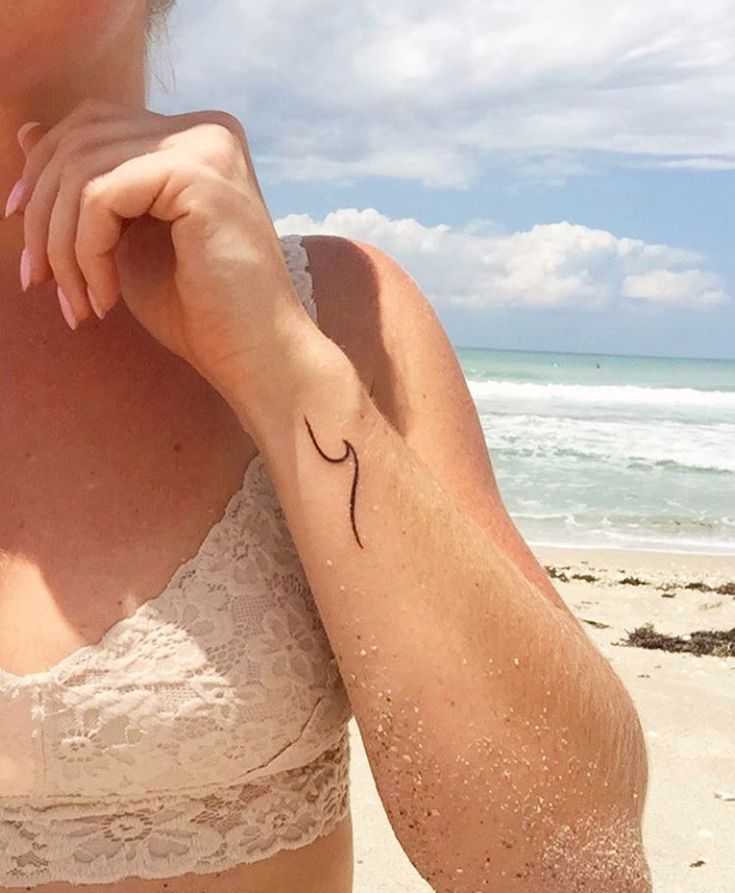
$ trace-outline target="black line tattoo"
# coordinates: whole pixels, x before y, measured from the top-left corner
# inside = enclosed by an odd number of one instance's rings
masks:
[[[356,529],[354,513],[355,503],[355,494],[359,472],[359,464],[356,452],[353,446],[348,441],[343,438],[346,448],[344,456],[337,458],[333,458],[324,453],[318,444],[315,438],[311,427],[305,415],[304,420],[313,443],[315,447],[322,457],[326,460],[333,463],[342,463],[352,454],[354,458],[355,466],[355,471],[351,489],[350,500],[350,515],[353,531],[359,546],[364,548]]]

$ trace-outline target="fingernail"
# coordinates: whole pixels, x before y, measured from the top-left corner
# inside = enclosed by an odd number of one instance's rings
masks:
[[[77,325],[77,321],[70,305],[60,286],[57,286],[57,292],[60,305],[62,312],[67,323],[72,330],[76,329]]]
[[[26,122],[18,129],[17,134],[17,139],[22,149],[23,147],[23,140],[28,131],[33,127],[41,123],[42,122]]]
[[[26,185],[23,179],[19,179],[16,183],[11,191],[6,204],[5,213],[5,219],[16,211],[25,194],[26,189]]]
[[[31,268],[31,260],[28,251],[24,248],[21,255],[20,268],[20,279],[23,292],[26,292],[30,285],[32,273]]]
[[[88,299],[95,313],[100,320],[104,319],[105,313],[101,311],[100,307],[95,294],[91,288],[87,286],[87,293]]]

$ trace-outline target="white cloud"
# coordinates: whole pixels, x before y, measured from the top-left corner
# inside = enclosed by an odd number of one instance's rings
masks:
[[[672,169],[685,169],[717,171],[735,170],[735,159],[713,158],[692,158],[672,160],[660,162],[660,166]]]
[[[623,295],[631,299],[667,305],[684,306],[691,305],[692,297],[696,295],[696,303],[703,307],[712,306],[723,303],[726,299],[722,281],[714,274],[698,270],[689,270],[677,272],[670,270],[660,269],[641,274],[627,276],[623,283]]]
[[[181,0],[171,27],[171,57],[179,96],[185,96],[187,108],[225,107],[252,129],[258,169],[272,179],[349,180],[368,175],[406,177],[437,187],[468,188],[485,165],[513,163],[528,176],[557,180],[587,171],[590,159],[576,153],[614,153],[676,164],[718,169],[735,162],[735,116],[731,113],[735,82],[735,8],[731,0],[597,0],[561,0],[540,4],[535,0],[362,0],[231,0],[205,3]],[[155,108],[179,110],[175,97],[155,93]]]
[[[575,308],[592,311],[605,309],[620,303],[706,308],[727,300],[723,282],[715,273],[691,266],[704,260],[697,252],[615,236],[609,232],[563,222],[536,226],[527,231],[503,235],[491,221],[474,220],[464,227],[425,226],[413,218],[391,219],[372,208],[361,210],[350,208],[329,213],[320,223],[307,214],[292,214],[273,221],[278,233],[327,234],[343,236],[376,245],[400,263],[435,305],[483,308]]]

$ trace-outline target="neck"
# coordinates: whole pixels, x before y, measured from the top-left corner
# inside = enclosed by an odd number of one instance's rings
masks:
[[[63,119],[85,98],[100,98],[142,108],[146,107],[145,33],[133,16],[123,22],[111,41],[93,45],[91,56],[88,47],[67,59],[64,68],[54,70],[53,82],[23,83],[23,89],[14,91],[9,97],[6,91],[0,91],[0,292],[17,278],[17,266],[23,243],[23,215],[14,215],[5,221],[1,216],[8,194],[22,173],[26,158],[17,141],[17,129],[26,121],[37,121],[50,128]]]

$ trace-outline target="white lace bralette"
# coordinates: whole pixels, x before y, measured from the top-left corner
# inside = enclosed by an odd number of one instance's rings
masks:
[[[105,884],[129,877],[158,878],[215,872],[266,858],[281,849],[301,847],[333,829],[349,810],[349,700],[282,510],[260,454],[248,466],[242,488],[231,497],[222,519],[212,527],[196,555],[177,570],[164,591],[108,630],[101,642],[83,647],[46,671],[19,676],[0,670],[0,887],[24,887],[62,881],[77,884]],[[288,268],[307,312],[317,321],[307,254],[298,235],[280,239]]]

